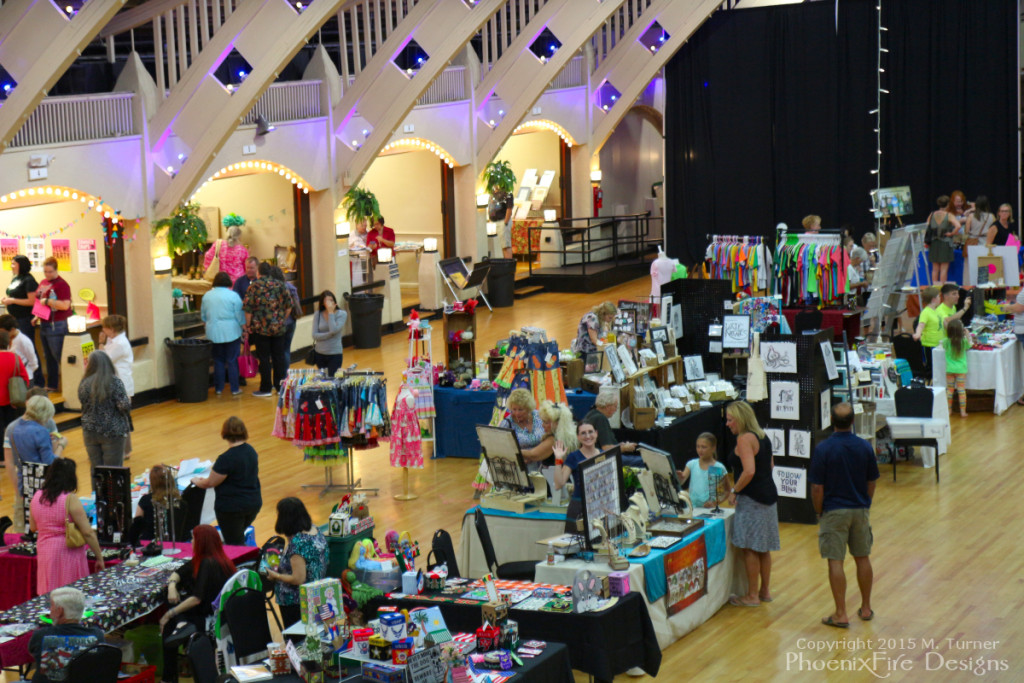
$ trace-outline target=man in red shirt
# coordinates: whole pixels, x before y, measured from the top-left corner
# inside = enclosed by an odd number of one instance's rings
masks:
[[[367,247],[372,253],[375,260],[380,247],[394,248],[395,243],[395,233],[393,229],[385,226],[383,216],[377,216],[374,221],[373,227],[368,234],[366,240]]]

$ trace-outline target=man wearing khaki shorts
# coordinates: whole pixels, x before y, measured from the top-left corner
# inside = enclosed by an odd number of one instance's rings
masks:
[[[823,624],[844,629],[849,627],[849,618],[846,611],[846,578],[843,566],[847,545],[856,563],[857,579],[861,594],[861,605],[856,614],[866,622],[875,616],[870,603],[873,574],[869,556],[873,539],[869,516],[869,511],[879,473],[874,451],[870,443],[854,434],[852,430],[854,415],[852,408],[847,402],[831,407],[833,434],[814,449],[809,472],[813,505],[819,517],[819,549],[822,557],[828,561],[829,581],[835,604],[835,612],[822,620]]]

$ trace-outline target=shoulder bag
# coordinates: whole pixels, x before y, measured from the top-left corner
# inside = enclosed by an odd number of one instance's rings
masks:
[[[248,334],[242,336],[242,351],[238,358],[239,376],[246,378],[254,378],[258,373],[258,360],[251,352]]]
[[[19,373],[22,365],[20,357],[13,351],[15,359],[15,374],[10,377],[8,381],[8,388],[10,405],[16,408],[23,408],[26,402],[28,389],[25,381]]]
[[[65,497],[66,529],[65,538],[66,540],[66,548],[73,549],[84,546],[86,542],[83,535],[71,517],[69,510],[69,498],[71,494]]]
[[[223,243],[223,240],[218,240],[216,244],[214,256],[209,266],[205,271],[203,277],[207,281],[212,282],[217,273],[221,271],[220,254]]]

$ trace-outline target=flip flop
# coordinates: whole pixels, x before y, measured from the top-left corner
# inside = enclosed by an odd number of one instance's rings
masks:
[[[857,614],[860,619],[864,621],[871,621],[875,615],[874,611],[872,609],[867,617],[863,616],[860,609],[858,609]]]
[[[825,625],[842,629],[848,629],[850,625],[849,622],[841,622],[835,621],[831,615],[827,617],[822,619],[821,623]]]
[[[758,607],[760,603],[753,604],[742,601],[737,595],[731,595],[728,601],[730,605],[741,607],[746,607],[751,608]]]
[[[759,597],[761,603],[769,603],[773,602],[773,598],[767,598]]]

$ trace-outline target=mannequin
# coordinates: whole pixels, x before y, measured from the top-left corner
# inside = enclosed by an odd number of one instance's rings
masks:
[[[669,259],[659,244],[658,246],[658,256],[652,263],[650,272],[652,281],[651,297],[660,297],[662,284],[670,282],[677,267],[680,265],[678,259]]]

